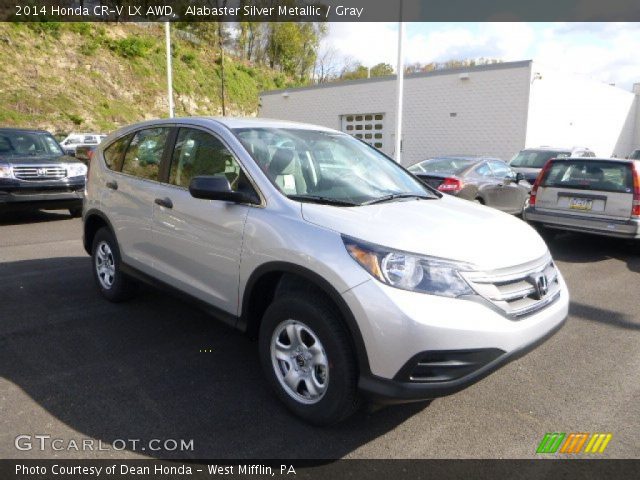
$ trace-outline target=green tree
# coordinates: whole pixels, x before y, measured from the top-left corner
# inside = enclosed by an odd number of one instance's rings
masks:
[[[370,68],[370,77],[376,77],[392,75],[394,74],[394,70],[392,66],[387,63],[380,63]]]

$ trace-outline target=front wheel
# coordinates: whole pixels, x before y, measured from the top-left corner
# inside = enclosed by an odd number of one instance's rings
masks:
[[[78,218],[82,216],[82,207],[77,207],[73,208],[70,208],[69,210],[70,216],[74,218]]]
[[[307,298],[290,295],[277,298],[266,310],[260,328],[259,341],[260,359],[269,383],[277,395],[294,414],[316,425],[334,424],[348,417],[358,409],[360,400],[357,389],[357,367],[348,332],[335,308],[322,297],[308,294]]]

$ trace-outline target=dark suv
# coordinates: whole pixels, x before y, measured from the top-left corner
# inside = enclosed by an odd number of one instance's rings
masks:
[[[533,185],[538,175],[548,160],[555,158],[582,157],[595,157],[595,153],[587,147],[557,148],[543,146],[538,148],[530,148],[524,149],[514,156],[509,163],[510,167],[517,173],[521,173],[529,183]]]
[[[49,132],[38,130],[31,130],[0,128],[0,212],[19,208],[38,209],[68,209],[72,216],[81,216],[87,168],[83,163],[71,157],[65,156],[60,146]]]

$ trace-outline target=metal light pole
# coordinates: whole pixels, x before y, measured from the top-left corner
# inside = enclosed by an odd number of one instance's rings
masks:
[[[403,54],[403,47],[404,25],[402,21],[402,0],[400,2],[400,20],[398,24],[398,47],[397,70],[397,94],[396,117],[395,150],[395,161],[401,164],[402,127],[403,105],[403,89],[404,77]]]
[[[165,22],[166,53],[167,73],[167,82],[169,118],[173,118],[174,116],[173,87],[172,86],[172,62],[171,45],[170,22]]]

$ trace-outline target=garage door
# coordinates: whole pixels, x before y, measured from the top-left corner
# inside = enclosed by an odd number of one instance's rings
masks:
[[[346,133],[352,135],[381,150],[384,148],[384,113],[371,113],[369,114],[347,114],[341,116],[341,130]]]

